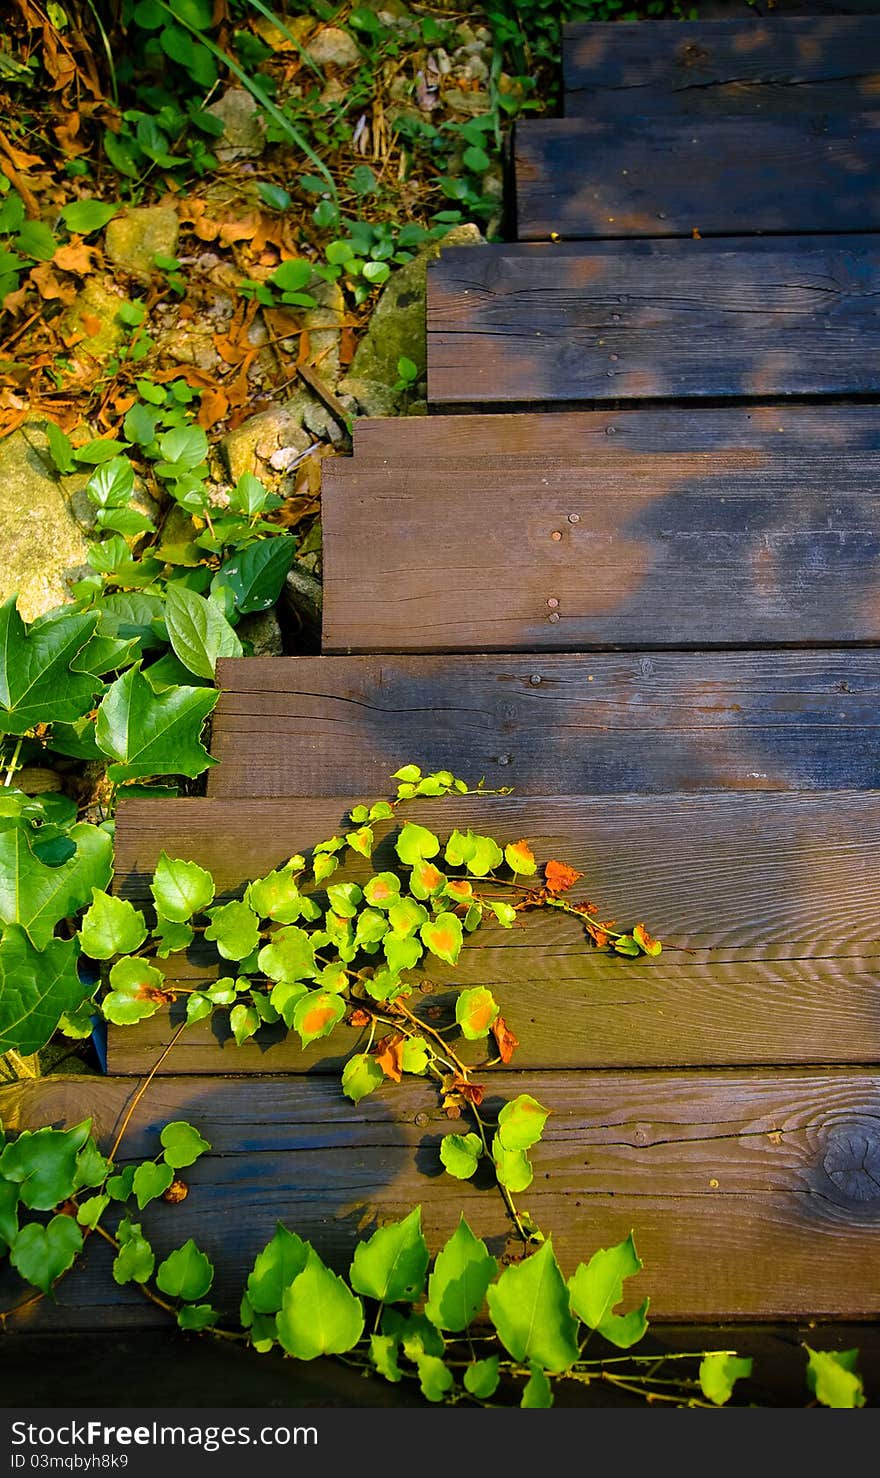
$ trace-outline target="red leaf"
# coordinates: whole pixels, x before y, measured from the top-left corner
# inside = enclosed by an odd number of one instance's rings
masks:
[[[545,866],[545,873],[546,887],[548,892],[555,894],[567,891],[583,874],[564,863],[554,860],[549,860]]]
[[[517,1038],[507,1025],[503,1017],[499,1015],[491,1027],[491,1031],[495,1038],[501,1060],[506,1064],[510,1062],[519,1042]]]

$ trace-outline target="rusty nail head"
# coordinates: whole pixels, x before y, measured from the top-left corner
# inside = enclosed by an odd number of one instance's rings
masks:
[[[551,539],[555,542],[561,541],[562,537],[562,533],[558,530],[554,530],[551,534]]]
[[[568,516],[568,521],[572,524],[576,524],[580,522],[580,515],[573,513]]]
[[[426,1126],[429,1122],[429,1117],[425,1112],[421,1112],[416,1115],[414,1121],[417,1126],[422,1127]]]
[[[554,597],[550,597],[547,601],[547,605],[552,609],[558,608],[559,603],[558,598]]]
[[[559,621],[559,614],[554,611],[549,614],[548,620],[552,623],[555,623]]]

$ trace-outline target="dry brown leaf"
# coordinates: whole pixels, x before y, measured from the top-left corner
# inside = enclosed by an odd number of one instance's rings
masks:
[[[70,242],[57,248],[52,259],[52,264],[63,271],[84,275],[90,272],[98,255],[94,248],[90,247],[78,237],[74,237]]]

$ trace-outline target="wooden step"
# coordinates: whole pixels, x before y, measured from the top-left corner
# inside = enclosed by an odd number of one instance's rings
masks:
[[[424,772],[465,767],[470,777],[526,795],[683,791],[868,788],[880,784],[880,651],[839,649],[831,651],[593,654],[313,657],[228,659],[217,666],[221,696],[212,718],[211,752],[219,763],[208,772],[208,795],[217,798],[383,794],[400,763],[418,763]]]
[[[438,461],[456,466],[501,457],[530,458],[540,479],[540,467],[554,469],[560,460],[579,457],[587,470],[593,458],[599,468],[605,465],[611,443],[620,456],[626,451],[640,457],[693,447],[697,451],[740,449],[783,466],[783,458],[794,465],[816,453],[844,447],[855,453],[880,450],[880,408],[875,404],[837,402],[832,405],[787,401],[743,408],[680,407],[577,409],[526,413],[473,411],[465,415],[433,413],[429,416],[356,418],[353,433],[354,457],[358,466],[377,464],[386,467]]]
[[[877,553],[880,548],[878,410],[871,406],[856,423],[844,409],[814,407],[811,437],[798,445],[784,434],[788,413],[686,410],[653,423],[649,414],[635,435],[591,437],[585,452],[552,453],[552,432],[540,456],[499,454],[451,463],[412,453],[395,465],[349,458],[328,459],[323,469],[324,582],[323,652],[494,652],[873,643],[878,637]]]
[[[517,237],[523,240],[647,237],[746,236],[768,232],[788,233],[876,231],[880,225],[880,193],[875,184],[880,168],[880,115],[855,112],[822,116],[673,118],[634,116],[527,120],[516,123],[514,134]]]
[[[728,19],[701,19],[695,22],[653,21],[568,24],[563,33],[564,114],[627,119],[635,115],[703,118],[741,113],[762,118],[788,114],[824,114],[876,108],[880,97],[880,16],[815,15],[795,16],[742,14]]]
[[[642,919],[668,946],[658,960],[633,964],[591,950],[576,919],[560,916],[533,918],[525,930],[488,926],[469,939],[456,969],[433,960],[413,978],[431,985],[413,996],[413,1008],[427,1024],[442,1027],[453,1019],[456,985],[490,985],[520,1042],[514,1068],[557,1069],[877,1062],[880,1058],[876,979],[880,957],[875,921],[880,903],[880,791],[829,793],[710,793],[698,795],[457,798],[421,802],[408,814],[447,833],[456,824],[509,841],[528,837],[538,857],[564,860],[584,873],[583,887],[607,915],[632,924]],[[122,801],[117,819],[116,888],[140,906],[149,902],[148,883],[160,851],[199,862],[215,875],[219,898],[234,896],[246,882],[341,830],[347,808],[371,794],[350,799]],[[186,1031],[160,1069],[163,1073],[284,1072],[338,1075],[345,1057],[361,1042],[359,1030],[344,1026],[303,1053],[298,1039],[271,1028],[237,1049],[221,1012],[212,1025],[199,1024]],[[109,1065],[113,1073],[143,1073],[152,1067],[172,1032],[165,1014],[133,1027],[110,1028]],[[182,970],[169,962],[166,978],[192,986],[223,972],[193,954]],[[373,867],[395,866],[392,823],[377,823]],[[368,864],[357,857],[336,878],[363,880]],[[460,1044],[473,1063],[485,1059],[480,1044]]]
[[[880,1281],[869,1272],[876,1264],[879,1075],[875,1070],[767,1071],[515,1074],[507,1087],[536,1096],[552,1110],[541,1143],[534,1149],[535,1180],[520,1202],[548,1234],[566,1274],[595,1250],[633,1234],[645,1268],[629,1286],[635,1299],[650,1295],[652,1320],[873,1319],[880,1313]],[[433,1090],[416,1079],[370,1096],[355,1107],[326,1079],[182,1078],[154,1082],[136,1109],[119,1161],[155,1154],[158,1131],[168,1120],[187,1119],[213,1147],[185,1176],[191,1193],[175,1207],[155,1202],[143,1215],[145,1230],[162,1256],[192,1236],[217,1266],[211,1301],[233,1314],[256,1252],[271,1238],[278,1220],[308,1239],[337,1271],[347,1271],[357,1237],[421,1204],[426,1240],[433,1251],[454,1232],[461,1212],[496,1255],[514,1250],[510,1223],[500,1196],[487,1189],[432,1173],[442,1136],[463,1126],[441,1114]],[[111,1249],[91,1245],[84,1266],[58,1284],[58,1305],[43,1299],[21,1323],[28,1334],[57,1329],[114,1331],[155,1328],[168,1318],[130,1286],[116,1287],[110,1276]],[[0,1112],[11,1131],[48,1122],[69,1124],[90,1116],[106,1143],[136,1086],[126,1081],[48,1080],[0,1090]]]
[[[785,396],[880,394],[880,321],[874,308],[880,285],[880,244],[868,236],[748,238],[739,241],[691,240],[496,245],[447,249],[428,272],[428,397],[435,407],[473,404],[518,405],[552,409],[553,404],[685,398],[771,398]]]

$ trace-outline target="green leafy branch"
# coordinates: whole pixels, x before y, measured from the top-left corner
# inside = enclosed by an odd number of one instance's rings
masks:
[[[0,1316],[4,1322],[54,1292],[59,1280],[73,1268],[89,1237],[98,1235],[114,1252],[110,1272],[118,1286],[133,1285],[186,1331],[243,1343],[261,1354],[275,1348],[295,1361],[331,1357],[395,1384],[416,1382],[426,1402],[453,1405],[550,1407],[560,1385],[602,1383],[654,1403],[717,1408],[730,1400],[737,1381],[751,1376],[752,1361],[726,1349],[651,1355],[633,1352],[647,1332],[649,1299],[620,1314],[626,1281],[643,1270],[632,1235],[612,1248],[599,1249],[566,1280],[550,1241],[503,1269],[463,1218],[433,1259],[423,1234],[420,1206],[357,1243],[346,1279],[337,1274],[307,1241],[281,1224],[253,1263],[235,1320],[207,1300],[214,1282],[215,1266],[191,1236],[159,1261],[140,1217],[154,1201],[178,1206],[190,1193],[182,1174],[212,1148],[186,1120],[165,1124],[156,1157],[118,1168],[114,1161],[125,1126],[108,1156],[101,1154],[87,1119],[67,1130],[44,1128],[0,1140],[0,1249],[32,1293]],[[807,1346],[806,1383],[818,1404],[842,1408],[864,1405],[863,1383],[856,1369],[857,1351],[817,1351]],[[588,1345],[599,1338],[607,1352],[587,1355]]]

